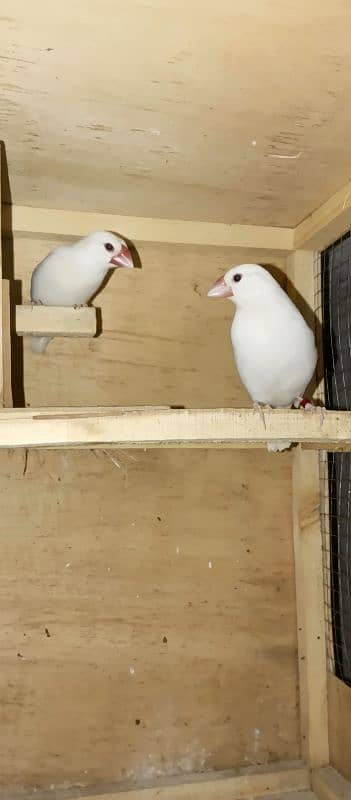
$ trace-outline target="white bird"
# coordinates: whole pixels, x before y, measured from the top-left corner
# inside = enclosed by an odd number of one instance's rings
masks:
[[[71,244],[57,247],[51,252],[37,265],[32,274],[31,283],[31,300],[33,304],[41,304],[47,306],[79,306],[86,305],[96,293],[111,268],[125,267],[130,268],[134,267],[131,253],[125,242],[114,234],[104,231],[91,233]],[[43,353],[51,337],[32,337],[31,347],[34,352]]]
[[[297,401],[297,406],[303,405],[302,398],[305,390],[313,376],[317,361],[317,353],[313,334],[300,312],[285,292],[267,270],[256,264],[244,264],[230,269],[218,280],[208,293],[209,297],[229,298],[237,306],[231,329],[231,338],[236,365],[239,375],[255,406],[259,407],[264,406],[289,408]],[[291,443],[280,440],[275,442],[269,442],[267,448],[271,453],[290,448]]]

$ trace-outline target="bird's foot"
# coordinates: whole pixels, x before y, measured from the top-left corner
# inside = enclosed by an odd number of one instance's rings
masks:
[[[296,409],[302,409],[307,411],[311,411],[315,408],[308,398],[304,398],[299,396],[294,400],[293,407]]]
[[[326,410],[325,406],[313,405],[307,398],[297,397],[293,404],[294,408],[298,409],[302,408],[304,411],[318,413],[320,417],[320,427],[322,427],[324,422]]]
[[[41,300],[31,300],[31,305],[34,306],[38,306],[38,305],[42,306],[43,304]]]
[[[88,307],[88,304],[86,303],[84,304],[74,304],[73,308],[76,310],[83,308]]]

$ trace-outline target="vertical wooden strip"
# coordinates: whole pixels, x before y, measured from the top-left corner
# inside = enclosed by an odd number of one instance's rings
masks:
[[[11,372],[11,320],[10,297],[10,284],[9,280],[2,279],[2,286],[2,382],[2,388],[3,392],[2,397],[2,405],[7,408],[13,406]],[[14,330],[13,335],[17,335]]]
[[[323,583],[322,537],[321,532],[319,466],[319,457],[316,451],[302,451],[299,446],[293,453],[293,526],[295,565],[298,643],[300,708],[301,742],[302,755],[311,768],[323,766],[329,763],[327,692],[326,640]],[[314,277],[313,273],[314,253],[298,251],[288,258],[288,275],[299,294],[298,303],[308,322],[313,324],[314,288]]]

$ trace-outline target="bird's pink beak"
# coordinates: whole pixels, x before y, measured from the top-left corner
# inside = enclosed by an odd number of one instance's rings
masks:
[[[117,268],[119,267],[132,268],[134,267],[134,265],[131,253],[127,245],[123,244],[119,254],[112,257],[109,263],[114,267]]]
[[[207,297],[215,297],[228,298],[233,296],[232,289],[226,285],[224,277],[219,278],[214,285],[209,291]]]

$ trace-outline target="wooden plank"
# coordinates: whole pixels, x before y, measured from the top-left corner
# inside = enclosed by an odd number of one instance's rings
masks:
[[[92,307],[72,308],[74,307],[59,307],[39,306],[29,305],[24,305],[16,306],[16,333],[20,336],[44,336],[67,337],[94,337],[96,333],[96,309]]]
[[[258,412],[252,409],[193,409],[177,410],[171,409],[155,410],[151,407],[131,410],[118,408],[112,409],[67,408],[63,409],[26,409],[4,410],[0,411],[0,447],[36,447],[104,444],[120,448],[141,447],[221,447],[239,443],[243,445],[267,442],[274,439],[322,445],[330,449],[335,446],[351,451],[351,412],[327,411],[322,418],[318,413],[307,413],[291,410],[267,410],[264,421]]]
[[[329,762],[325,621],[323,581],[322,544],[320,509],[319,461],[317,452],[302,452],[300,447],[293,452],[293,523],[298,636],[299,680],[301,739],[302,755],[310,767],[318,767]],[[301,309],[307,321],[315,328],[312,311],[314,304],[314,254],[306,251],[298,251],[288,258],[288,274],[300,296]]]
[[[349,182],[344,186],[304,220],[295,228],[294,237],[294,245],[296,249],[317,250],[322,250],[336,240],[351,227],[351,182]]]
[[[351,783],[347,780],[331,766],[326,766],[326,767],[314,770],[312,773],[312,787],[315,794],[319,800],[351,800]]]
[[[296,792],[301,800],[307,800],[303,793],[310,788],[310,777],[308,769],[303,766],[294,766],[283,768],[279,764],[275,767],[271,766],[254,768],[250,767],[234,771],[230,770],[204,775],[190,775],[184,781],[184,776],[171,779],[164,785],[158,783],[152,787],[121,790],[114,792],[94,794],[80,794],[80,800],[125,800],[234,800],[242,800],[253,797],[257,798],[273,796],[275,798],[288,795],[289,800],[296,800]]]
[[[3,407],[12,408],[13,404],[11,374],[11,319],[10,296],[10,284],[9,280],[3,279],[2,282],[2,364],[3,386]]]
[[[252,249],[265,249],[287,253],[293,249],[293,230],[289,228],[204,222],[127,216],[20,206],[14,205],[12,211],[14,233],[35,233],[39,235],[74,237],[82,236],[93,230],[113,230],[134,241],[152,242],[206,246],[238,247]]]
[[[294,453],[293,468],[293,520],[297,613],[301,736],[302,754],[311,768],[329,763],[326,657],[324,613],[323,578],[319,501],[319,469],[317,453],[302,453],[300,449]]]

